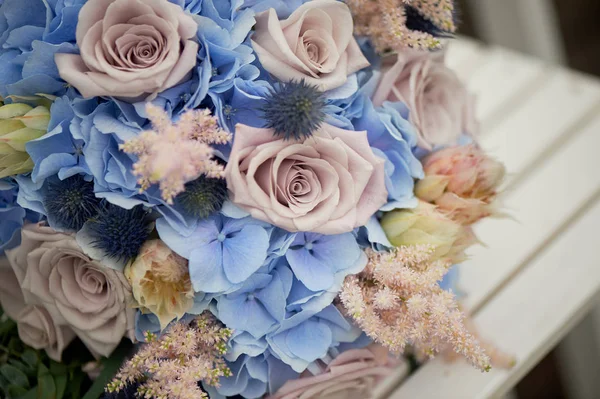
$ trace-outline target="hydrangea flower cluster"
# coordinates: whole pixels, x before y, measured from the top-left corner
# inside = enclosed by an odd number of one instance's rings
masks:
[[[19,327],[22,340],[58,360],[68,345],[81,339],[93,357],[110,356],[121,340],[148,341],[108,386],[108,391],[132,390],[146,397],[277,398],[326,397],[334,385],[348,390],[369,387],[389,374],[409,345],[429,355],[451,345],[480,369],[488,369],[489,359],[469,329],[455,300],[456,266],[476,239],[471,225],[498,212],[495,203],[505,169],[478,147],[472,97],[444,61],[443,42],[455,30],[453,1],[408,0],[5,0],[0,2],[0,253],[0,304]]]

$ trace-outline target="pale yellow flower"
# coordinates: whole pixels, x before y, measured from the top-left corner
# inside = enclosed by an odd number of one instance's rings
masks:
[[[29,105],[21,103],[16,103],[4,105],[0,104],[0,178],[30,172],[34,165],[25,148],[26,143],[42,136],[47,132],[47,128],[50,120],[50,113],[48,108],[44,106],[39,106],[34,108]]]
[[[142,310],[151,312],[157,316],[163,330],[171,321],[182,318],[193,305],[194,293],[189,274],[187,260],[174,253],[160,240],[151,240],[145,243],[135,261],[126,267],[125,274],[131,284],[133,295]]]

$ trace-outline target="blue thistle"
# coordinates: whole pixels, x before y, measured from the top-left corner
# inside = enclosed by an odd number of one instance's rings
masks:
[[[316,87],[308,84],[303,80],[299,82],[282,83],[267,96],[265,100],[266,104],[261,110],[267,123],[265,127],[274,129],[275,135],[281,136],[286,140],[300,140],[308,138],[320,127],[326,116],[324,109],[326,102],[325,97]]]
[[[101,207],[97,216],[88,222],[89,232],[95,240],[91,242],[95,247],[101,249],[109,257],[121,261],[127,261],[137,256],[142,246],[147,239],[151,231],[148,221],[148,214],[141,205],[129,210],[107,203]]]
[[[203,175],[197,179],[185,185],[185,190],[176,197],[175,201],[190,215],[201,218],[205,218],[221,209],[223,204],[227,197],[227,187],[225,179],[209,178]]]
[[[64,180],[54,180],[48,182],[43,201],[45,208],[50,219],[55,221],[57,227],[69,230],[77,231],[81,229],[86,221],[97,214],[101,200],[95,196],[93,182],[85,180],[82,175],[76,175]]]

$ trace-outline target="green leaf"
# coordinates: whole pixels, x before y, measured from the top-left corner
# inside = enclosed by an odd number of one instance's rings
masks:
[[[8,388],[8,396],[11,398],[16,398],[20,397],[24,395],[28,392],[26,388],[20,386],[14,385],[10,385]]]
[[[29,381],[25,373],[13,366],[8,364],[3,364],[5,365],[0,366],[0,372],[8,381],[12,385],[20,386],[25,388],[29,388]]]
[[[33,377],[35,374],[34,372],[32,375],[31,371],[32,371],[27,364],[24,363],[19,360],[13,359],[9,359],[7,363],[15,367],[20,370],[24,373],[29,377]]]
[[[56,399],[56,386],[53,378],[48,369],[44,364],[40,364],[38,370],[38,380],[37,399]]]
[[[104,368],[98,377],[82,399],[96,399],[100,397],[104,391],[104,389],[118,371],[124,360],[130,352],[130,348],[121,346],[114,351],[110,358],[103,360],[103,364]]]
[[[37,399],[37,387],[34,387],[25,393],[25,394],[18,398],[19,399]]]
[[[68,375],[64,374],[63,375],[59,375],[54,377],[54,380],[56,388],[56,398],[58,399],[62,399],[65,393],[67,385],[67,376]]]
[[[37,371],[37,367],[39,360],[38,353],[34,350],[30,348],[26,349],[20,359],[32,369]]]
[[[83,382],[85,376],[82,372],[78,372],[73,375],[73,376],[69,382],[68,387],[68,393],[70,393],[71,397],[71,399],[79,399],[82,397],[81,392],[81,386]]]

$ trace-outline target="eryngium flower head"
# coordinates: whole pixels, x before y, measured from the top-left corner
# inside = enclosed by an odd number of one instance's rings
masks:
[[[262,110],[264,119],[267,121],[266,127],[274,129],[274,134],[288,140],[301,140],[310,137],[320,126],[324,120],[326,115],[324,111],[325,103],[325,99],[323,95],[316,87],[306,83],[305,81],[284,83],[279,85],[270,93],[266,99],[266,103]]]
[[[176,197],[175,202],[180,205],[189,215],[201,218],[205,218],[220,210],[227,197],[227,185],[225,179],[211,178],[202,175],[197,179],[185,185],[185,190]]]
[[[82,228],[85,222],[97,214],[101,199],[96,197],[94,191],[94,184],[85,180],[82,175],[76,175],[64,180],[58,180],[49,182],[44,199],[44,205],[49,217],[56,225],[56,227],[70,230],[77,231]]]
[[[151,231],[151,226],[147,219],[148,214],[141,205],[129,210],[108,203],[101,207],[97,216],[88,222],[89,232],[93,238],[92,244],[97,248],[101,249],[108,257],[120,261],[127,261],[136,257]]]
[[[501,163],[489,157],[477,145],[469,145],[465,146],[451,147],[433,153],[426,158],[423,163],[426,176],[415,185],[415,194],[421,199],[436,205],[438,209],[452,219],[464,225],[470,225],[485,217],[490,216],[496,213],[494,201],[497,196],[497,191],[505,176],[505,168]]]
[[[26,143],[42,136],[47,132],[47,128],[50,120],[50,113],[47,107],[41,106],[34,108],[26,104],[16,103],[0,106],[0,178],[29,172],[33,169],[34,165],[25,147]]]

